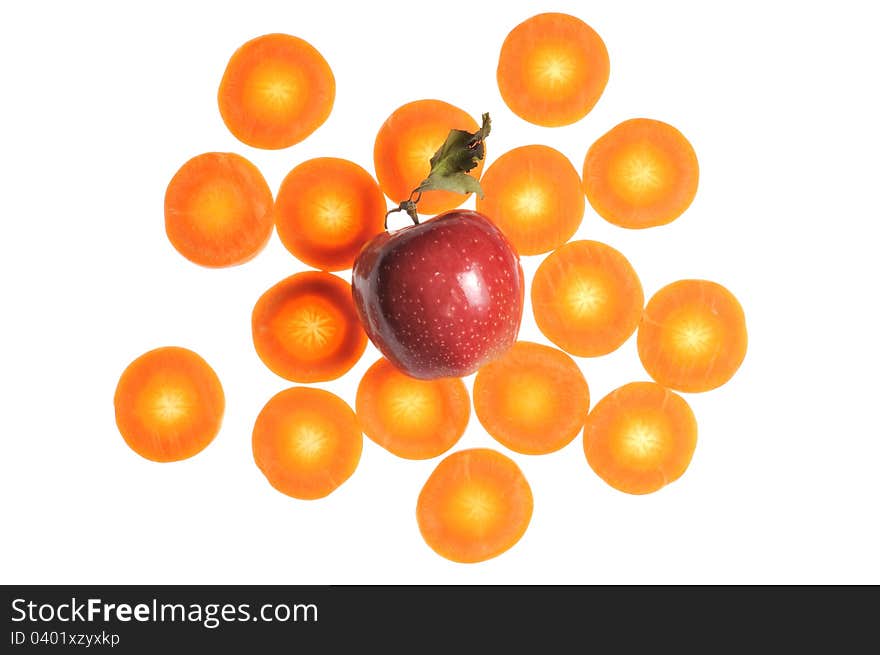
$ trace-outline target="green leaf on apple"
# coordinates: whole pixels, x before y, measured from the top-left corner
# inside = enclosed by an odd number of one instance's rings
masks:
[[[427,178],[414,189],[408,198],[400,202],[399,206],[388,211],[385,218],[385,227],[388,228],[388,217],[391,213],[402,211],[407,213],[415,225],[419,223],[417,204],[423,192],[434,190],[444,190],[466,195],[474,192],[483,198],[484,194],[478,180],[467,173],[475,168],[484,157],[485,153],[484,141],[491,131],[491,121],[488,113],[483,113],[481,127],[474,133],[456,129],[450,131],[444,143],[430,159],[431,170]]]
[[[482,115],[482,127],[474,133],[455,129],[451,130],[444,143],[431,159],[431,172],[415,191],[419,192],[430,190],[445,190],[463,194],[476,193],[482,198],[483,193],[479,182],[467,173],[475,168],[485,155],[484,139],[489,135],[491,128],[490,114],[486,113]]]

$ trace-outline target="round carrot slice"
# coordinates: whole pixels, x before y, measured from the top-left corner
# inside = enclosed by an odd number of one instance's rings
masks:
[[[337,271],[350,268],[364,243],[384,229],[385,199],[378,185],[367,171],[351,161],[335,158],[316,158],[304,162],[293,169],[282,182],[275,204],[275,217],[278,234],[282,242],[291,253],[309,266],[330,271]]]
[[[196,353],[181,347],[162,347],[148,352],[135,359],[123,372],[117,384],[114,399],[116,421],[119,431],[129,447],[144,458],[158,462],[168,462],[186,459],[202,451],[214,438],[220,429],[225,407],[225,397],[220,381],[210,365]]]
[[[165,227],[170,242],[179,253],[194,263],[208,267],[223,267],[244,263],[261,251],[270,238],[274,223],[272,212],[273,200],[271,191],[260,171],[248,160],[236,154],[212,152],[199,155],[186,162],[173,177],[167,188],[164,201]]]
[[[637,339],[639,356],[646,371],[657,382],[670,388],[686,392],[703,392],[719,387],[733,376],[745,358],[748,338],[743,309],[733,294],[720,284],[704,280],[681,280],[662,288],[649,300],[640,324]]]
[[[621,123],[602,136],[590,148],[584,161],[583,182],[587,198],[596,212],[609,222],[621,227],[636,229],[652,227],[669,223],[681,215],[690,205],[696,194],[699,176],[699,166],[694,150],[682,133],[670,125],[656,120],[637,118]]]
[[[527,529],[533,510],[533,497],[529,484],[520,469],[511,459],[492,449],[478,448],[459,451],[444,458],[435,469],[420,492],[417,507],[417,518],[420,531],[427,544],[440,555],[450,560],[465,563],[480,562],[500,555],[518,542]]]
[[[567,243],[549,255],[536,270],[531,290],[531,298],[534,317],[541,332],[557,346],[576,356],[593,357],[610,353],[622,345],[634,332],[640,319],[644,302],[642,287],[635,270],[622,254],[606,244],[594,241],[583,240]]]
[[[541,145],[530,145],[517,148],[506,153],[491,164],[481,179],[481,186],[485,194],[484,198],[477,198],[476,209],[489,217],[505,234],[521,255],[534,255],[548,252],[562,245],[574,235],[581,223],[586,208],[580,176],[567,157],[555,149]]]
[[[589,408],[589,388],[580,369],[568,354],[554,348],[532,342],[518,341],[505,355],[480,369],[474,380],[474,404],[477,417],[486,431],[503,445],[517,452],[525,454],[545,454],[559,450],[571,442],[583,427]]]
[[[412,191],[430,174],[430,159],[443,144],[453,128],[475,133],[478,129],[477,122],[468,114],[459,108],[439,100],[425,99],[408,103],[396,109],[380,128],[374,144],[374,164],[378,182],[383,192],[395,203],[409,198]],[[418,206],[419,213],[436,214],[458,207],[468,196],[450,191],[435,190],[422,193]],[[482,160],[470,174],[478,179],[482,168]]]
[[[625,385],[613,391],[597,403],[587,418],[584,430],[584,451],[590,467],[608,484],[618,490],[632,494],[644,494],[651,493],[676,480],[685,472],[692,458],[697,442],[697,425],[693,412],[685,400],[670,390],[652,382],[637,382]]]
[[[276,394],[262,409],[255,422],[252,439],[254,460],[272,486],[280,492],[298,499],[309,500],[325,497],[352,476],[360,460],[364,439],[352,410],[341,398],[325,390],[302,387],[294,387]]]
[[[252,331],[254,344],[258,355],[268,368],[281,377],[296,382],[316,382],[336,379],[349,370],[359,359],[365,350],[367,339],[357,316],[349,283],[330,273],[309,271],[290,276],[272,287],[259,298],[252,313]]]
[[[608,53],[603,40],[589,25],[570,15],[559,13],[544,13],[532,17],[521,23],[508,34],[501,48],[497,71],[497,81],[502,98],[511,110],[525,120],[538,125],[552,127],[567,125],[580,120],[593,108],[607,84],[610,68]]]
[[[365,434],[375,442],[397,456],[409,459],[429,459],[446,452],[461,438],[469,421],[470,399],[464,383],[458,378],[442,378],[431,380],[416,379],[404,374],[386,359],[382,358],[372,365],[363,376],[357,390],[356,401],[356,413]]]
[[[234,136],[247,145],[265,149],[282,149],[298,143],[315,131],[329,117],[335,98],[335,79],[329,66],[320,53],[306,41],[290,35],[276,33],[261,36],[249,41],[236,50],[230,59],[223,75],[218,92],[218,104],[223,121]]]

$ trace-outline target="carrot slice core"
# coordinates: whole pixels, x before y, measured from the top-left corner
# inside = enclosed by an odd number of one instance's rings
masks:
[[[733,294],[720,284],[705,280],[679,280],[659,290],[649,301],[639,327],[638,340],[639,357],[648,374],[660,384],[683,392],[702,392],[717,388],[733,377],[745,358],[748,340],[744,313],[740,304]]]
[[[189,160],[178,170],[167,187],[164,202],[165,226],[168,239],[177,251],[192,262],[207,267],[223,267],[244,263],[261,251],[270,238],[274,223],[272,213],[273,200],[271,191],[260,171],[248,160],[236,154],[211,152],[199,155]]]
[[[565,352],[540,344],[519,340],[504,356],[479,369],[474,382],[474,404],[477,417],[488,433],[506,447],[524,454],[545,454],[559,450],[572,441],[582,428],[589,409],[589,391],[587,383],[577,364]]]
[[[597,241],[581,240],[565,244],[545,258],[534,275],[531,291],[532,310],[539,329],[552,342],[567,352],[577,356],[594,357],[610,353],[620,347],[635,331],[641,317],[644,299],[641,283],[629,261],[616,249]]]
[[[417,505],[417,518],[420,531],[427,544],[440,555],[453,561],[467,563],[483,561],[499,555],[517,543],[526,531],[533,511],[533,497],[529,484],[519,468],[511,459],[492,449],[478,448],[459,451],[448,456],[440,462],[421,490]]]
[[[254,345],[258,355],[268,368],[280,376],[295,382],[315,382],[336,379],[349,370],[359,359],[365,350],[367,339],[357,316],[349,283],[327,272],[309,271],[296,274],[283,280],[264,293],[257,302],[252,313],[252,332]]]
[[[470,412],[470,399],[463,381],[458,378],[443,378],[431,380],[419,380],[406,375],[384,358],[372,365],[364,375],[358,387],[356,398],[356,413],[365,434],[376,443],[397,456],[409,459],[428,459],[438,456],[451,448],[462,436],[468,423]]]
[[[559,151],[543,145],[530,145],[514,149],[504,154],[491,164],[481,179],[481,185],[486,197],[476,200],[476,209],[490,218],[507,236],[520,255],[534,255],[544,253],[559,247],[574,235],[581,223],[586,208],[580,176],[569,160]]]
[[[148,352],[135,359],[123,372],[116,387],[114,405],[118,429],[129,447],[144,458],[159,462],[177,461],[191,457],[200,452],[214,439],[220,428],[225,408],[225,396],[219,379],[208,363],[197,354],[187,349],[178,347],[162,347]]]
[[[335,99],[335,79],[329,65],[319,52],[306,41],[291,35],[275,33],[261,36],[249,41],[236,50],[225,69],[218,91],[218,104],[223,121],[234,136],[247,145],[265,149],[286,148],[303,140],[318,128],[329,116]]]
[[[256,463],[272,486],[282,493],[300,499],[308,500],[326,497],[353,474],[361,457],[363,439],[353,411],[341,398],[324,390],[302,387],[294,387],[276,394],[264,407],[255,421],[252,438],[253,455]]]
[[[385,199],[377,184],[366,170],[351,161],[335,158],[315,158],[299,164],[285,178],[280,187],[275,204],[275,217],[278,234],[285,247],[295,256],[309,266],[329,271],[337,271],[351,268],[362,246],[371,238],[383,230],[386,207]]]
[[[517,26],[508,34],[501,48],[497,70],[497,81],[502,98],[511,110],[525,120],[538,125],[553,127],[571,124],[583,118],[595,105],[607,84],[610,68],[608,52],[600,36],[588,25],[576,17],[560,13],[545,13],[531,17]]]
[[[616,489],[632,494],[644,494],[651,493],[676,480],[685,472],[692,458],[697,442],[697,423],[692,411],[685,400],[670,390],[652,382],[635,382],[620,387],[600,400],[589,414],[584,429],[584,451],[590,467],[607,483]]]
[[[699,165],[693,148],[684,135],[671,125],[653,119],[637,118],[621,123],[602,136],[590,148],[584,161],[583,182],[587,198],[594,209],[606,220],[621,227],[639,229],[667,224],[676,219],[689,207],[696,194],[699,177]]]

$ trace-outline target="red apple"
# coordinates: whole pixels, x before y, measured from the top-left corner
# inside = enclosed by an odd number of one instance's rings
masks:
[[[517,254],[502,232],[484,215],[473,211],[453,210],[419,224],[380,234],[365,245],[354,264],[352,285],[355,304],[366,333],[375,346],[405,374],[422,379],[466,376],[503,354],[516,340],[523,312],[524,278]]]

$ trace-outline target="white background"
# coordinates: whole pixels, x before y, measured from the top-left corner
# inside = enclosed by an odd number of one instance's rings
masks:
[[[0,453],[0,583],[880,583],[878,376],[877,242],[879,161],[876,24],[863,2],[808,3],[600,2],[341,3],[322,2],[87,3],[4,2],[0,14],[2,279]],[[298,501],[274,492],[253,463],[249,438],[254,418],[270,396],[290,385],[263,367],[252,348],[249,323],[253,303],[266,288],[303,267],[274,239],[253,262],[220,271],[199,268],[176,254],[163,233],[163,194],[171,175],[190,157],[205,151],[237,151],[260,167],[274,191],[294,164],[315,156],[348,157],[372,171],[372,142],[382,121],[399,104],[425,96],[447,100],[476,116],[488,110],[495,121],[487,159],[516,146],[539,142],[561,149],[579,170],[589,144],[615,124],[635,115],[661,119],[681,128],[695,146],[701,165],[700,189],[692,207],[671,226],[630,232],[605,223],[589,207],[577,237],[602,240],[621,250],[638,269],[647,296],[679,277],[703,277],[727,285],[745,307],[751,340],[746,361],[731,383],[711,392],[686,396],[698,418],[701,437],[690,468],[679,481],[650,496],[633,497],[608,488],[586,465],[579,438],[555,454],[539,457],[511,454],[532,484],[536,505],[530,528],[513,550],[476,566],[450,563],[433,553],[420,538],[413,511],[420,487],[438,461],[401,461],[366,439],[360,467],[349,481],[323,501]],[[337,76],[337,99],[330,119],[305,142],[283,151],[259,151],[240,144],[224,129],[215,96],[227,59],[240,43],[270,31],[304,37],[321,51]],[[543,10],[569,11],[592,25],[605,40],[611,57],[611,79],[597,107],[577,125],[553,129],[528,125],[505,108],[494,81],[497,53],[509,29]],[[191,347],[212,363],[227,391],[227,411],[220,435],[202,454],[182,463],[154,464],[128,450],[115,428],[112,399],[118,376],[132,359],[155,346]],[[644,378],[632,339],[611,356],[580,361],[595,401],[618,385]],[[372,347],[345,378],[321,386],[353,403],[356,383],[378,354]],[[474,418],[458,447],[494,445]],[[542,342],[527,305],[521,336]],[[529,276],[542,258],[529,256],[522,263]]]

